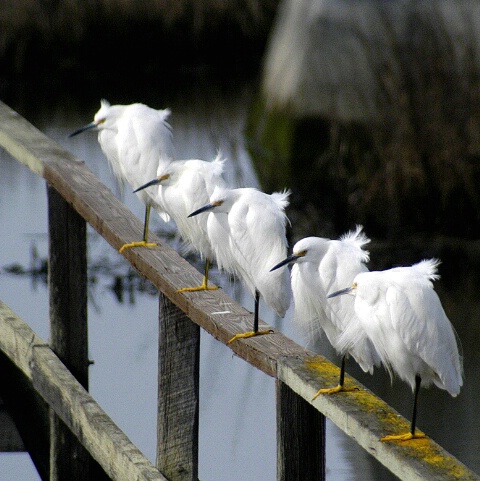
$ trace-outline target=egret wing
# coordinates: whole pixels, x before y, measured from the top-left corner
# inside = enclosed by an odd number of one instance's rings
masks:
[[[247,286],[251,292],[257,289],[268,305],[282,317],[288,308],[290,300],[290,285],[287,269],[270,272],[271,267],[287,257],[287,245],[285,231],[287,220],[281,206],[272,197],[253,189],[248,189],[239,201],[234,204],[228,216],[231,233],[232,251],[236,258],[237,263],[243,271],[242,275]]]
[[[420,357],[432,370],[437,375],[432,379],[438,386],[450,392],[453,396],[457,395],[462,384],[460,358],[453,328],[445,313],[438,297],[429,281],[422,281],[412,278],[407,279],[409,289],[398,288],[387,291],[387,301],[393,326],[405,344],[406,348]]]

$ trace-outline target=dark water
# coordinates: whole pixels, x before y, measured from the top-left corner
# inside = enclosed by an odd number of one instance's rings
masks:
[[[227,181],[236,186],[256,186],[257,182],[245,144],[243,132],[249,105],[257,87],[256,83],[242,81],[227,87],[213,83],[195,86],[180,84],[175,92],[151,89],[126,92],[94,92],[89,96],[64,93],[34,100],[30,95],[16,95],[7,101],[44,132],[87,163],[89,168],[120,197],[140,219],[144,208],[128,188],[121,192],[116,185],[93,133],[67,140],[67,134],[92,119],[103,96],[113,103],[143,102],[157,108],[170,107],[173,112],[171,120],[179,157],[212,159],[220,148],[228,159]],[[89,293],[90,356],[95,362],[91,369],[91,391],[102,407],[153,462],[155,457],[156,379],[157,298],[147,284],[133,275],[123,259],[90,228],[89,233],[89,255],[92,280]],[[442,279],[435,284],[448,316],[455,326],[463,345],[465,369],[465,386],[457,399],[435,388],[421,392],[417,425],[473,470],[480,471],[479,408],[479,385],[476,381],[480,356],[477,347],[480,335],[478,283],[480,270],[476,244],[424,236],[413,245],[374,242],[371,249],[373,269],[414,262],[429,256],[440,256]],[[202,335],[200,430],[200,480],[275,480],[275,420],[273,380],[253,369],[207,335]],[[3,153],[0,157],[0,216],[2,220],[0,260],[0,297],[44,339],[48,338],[48,295],[43,275],[14,275],[6,267],[16,264],[26,269],[40,266],[38,258],[46,258],[48,249],[45,187],[43,181]],[[387,480],[395,478],[329,422],[327,432],[327,480]],[[374,376],[365,375],[351,363],[347,370],[410,419],[411,392],[401,381],[391,381],[380,369]],[[1,454],[0,479],[38,479],[27,456]],[[214,270],[214,280],[247,309],[252,309],[253,301],[240,286]],[[304,345],[292,325],[292,308],[281,321],[262,305],[261,317]],[[173,227],[164,225],[155,216],[153,228],[166,236],[175,247],[180,247]],[[321,226],[302,223],[301,230],[292,225],[292,244],[302,235],[321,233]],[[339,361],[325,342],[314,348],[335,361]]]

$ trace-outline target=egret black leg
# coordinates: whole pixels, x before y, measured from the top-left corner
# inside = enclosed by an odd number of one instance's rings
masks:
[[[145,210],[144,225],[143,239],[147,244],[148,240],[149,224],[151,206],[148,203]]]
[[[415,380],[415,384],[414,401],[412,417],[411,426],[411,433],[413,437],[415,435],[415,431],[417,412],[417,408],[418,396],[421,384],[421,377],[418,375],[416,375]]]
[[[345,372],[346,356],[344,356],[342,357],[341,366],[339,382],[339,384],[343,389],[344,384]]]
[[[347,388],[344,386],[345,374],[346,356],[343,356],[341,363],[339,381],[338,385],[332,388],[323,388],[317,391],[316,395],[312,399],[312,401],[322,394],[334,394],[340,392],[350,392],[358,389],[355,387]]]
[[[259,317],[259,306],[260,294],[258,290],[256,290],[255,293],[254,315],[254,323],[253,332],[257,333],[258,331]]]
[[[231,338],[228,342],[229,344],[238,339],[244,339],[256,336],[265,335],[274,332],[270,330],[263,331],[259,331],[259,309],[260,293],[256,289],[255,294],[254,320],[253,330],[245,333],[237,334]]]
[[[416,426],[417,406],[418,396],[421,385],[421,378],[418,374],[415,377],[414,401],[410,432],[402,434],[396,435],[389,435],[382,438],[381,437],[381,441],[390,441],[394,440],[401,441],[405,441],[413,439],[424,438],[426,437],[424,433],[416,432]]]

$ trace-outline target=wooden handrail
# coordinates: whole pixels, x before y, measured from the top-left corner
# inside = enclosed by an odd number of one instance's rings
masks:
[[[19,161],[41,176],[60,193],[65,200],[96,230],[116,249],[136,236],[142,234],[143,225],[113,194],[109,189],[98,180],[84,164],[47,137],[0,101],[0,145]],[[251,313],[240,306],[221,290],[204,292],[178,293],[177,289],[187,285],[194,285],[202,280],[201,274],[165,243],[152,233],[152,240],[160,246],[156,249],[128,249],[124,251],[124,256],[138,272],[147,278],[192,320],[224,344],[235,334],[251,327]],[[276,359],[287,354],[304,355],[305,351],[295,343],[278,332],[268,337],[268,342],[254,338],[247,342],[232,343],[229,347],[240,356],[267,374],[274,376],[276,371]],[[264,323],[262,329],[272,328]]]
[[[127,437],[112,421],[51,350],[49,345],[33,332],[30,327],[0,300],[0,349],[31,382],[36,390],[55,411],[97,460],[111,479],[127,481],[135,480],[144,481],[168,481],[130,441]]]
[[[305,350],[279,332],[269,335],[233,343],[228,345],[237,355],[264,372],[277,378],[277,395],[286,396],[285,386],[305,401],[309,409],[323,413],[401,479],[476,480],[480,478],[429,438],[401,443],[382,443],[378,440],[382,435],[408,426],[408,422],[389,406],[352,378],[347,377],[347,382],[357,385],[358,391],[335,396],[322,396],[311,402],[312,396],[320,386],[337,382],[338,368],[322,357]],[[62,197],[116,249],[133,238],[142,236],[142,224],[82,163],[36,129],[4,104],[0,103],[0,144],[18,160],[40,175],[59,192]],[[190,319],[224,344],[236,333],[251,327],[252,315],[234,301],[221,290],[204,292],[178,293],[177,288],[201,282],[202,275],[162,241],[152,234],[150,238],[160,246],[155,249],[132,249],[124,251],[124,256],[136,270],[147,278]],[[291,473],[281,479],[295,479]],[[280,443],[288,443],[291,438],[286,437]],[[292,472],[282,468],[279,473]],[[271,327],[263,323],[262,329]],[[284,407],[283,401],[276,404]]]

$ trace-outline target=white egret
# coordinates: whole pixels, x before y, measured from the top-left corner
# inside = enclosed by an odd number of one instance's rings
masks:
[[[175,222],[182,238],[188,246],[197,251],[206,261],[203,283],[199,286],[180,289],[179,292],[217,289],[216,285],[208,287],[208,274],[211,261],[215,258],[207,232],[207,216],[200,216],[193,219],[187,219],[190,213],[209,202],[210,197],[217,186],[226,187],[226,183],[222,177],[224,162],[220,154],[211,162],[196,159],[173,161],[164,166],[160,166],[157,172],[157,177],[135,190],[137,192],[152,186],[161,186],[150,190],[151,197],[156,200]]]
[[[290,285],[287,273],[279,271],[276,275],[269,275],[269,267],[284,258],[287,252],[286,227],[287,218],[285,212],[288,202],[289,191],[266,194],[254,188],[244,188],[230,189],[217,187],[210,198],[210,203],[191,213],[190,218],[204,212],[208,212],[207,231],[219,267],[239,277],[254,297],[255,302],[253,331],[235,335],[228,343],[238,339],[267,334],[271,331],[258,331],[258,313],[260,296],[279,316],[283,317],[290,304]]]
[[[273,271],[287,264],[293,263],[291,278],[295,310],[295,321],[301,330],[312,338],[324,332],[332,345],[342,356],[339,384],[335,387],[319,390],[313,398],[326,393],[330,394],[350,390],[344,386],[345,363],[346,352],[339,350],[338,341],[341,334],[350,323],[355,323],[354,299],[347,296],[340,297],[331,302],[327,301],[327,295],[343,286],[350,284],[358,273],[368,271],[365,264],[369,259],[369,253],[362,248],[370,241],[362,231],[362,226],[357,226],[356,230],[347,233],[338,240],[315,237],[307,237],[297,242],[293,248],[292,254],[271,269]],[[374,365],[379,364],[380,360],[371,342],[366,337],[350,348],[349,352],[365,372],[373,372]]]
[[[128,183],[135,189],[155,176],[158,168],[174,159],[174,149],[171,128],[167,121],[171,110],[155,110],[143,104],[137,103],[129,105],[112,105],[102,98],[100,110],[95,114],[93,122],[71,133],[69,138],[91,129],[98,131],[98,141],[108,161],[117,180],[121,184]],[[152,204],[158,211],[162,212],[161,206],[156,204],[147,192],[141,192],[137,195],[146,204],[143,240],[126,244],[121,247],[120,253],[126,248],[143,246],[150,247],[157,245],[153,243],[148,243],[148,234],[150,211]],[[169,219],[163,212],[164,221]]]
[[[454,330],[444,311],[439,298],[434,290],[432,281],[438,279],[437,268],[439,261],[434,259],[422,261],[409,267],[398,267],[383,271],[375,271],[357,274],[351,286],[333,293],[328,297],[349,293],[354,294],[354,307],[359,321],[357,325],[350,325],[343,333],[340,341],[343,345],[352,347],[365,335],[370,339],[390,374],[395,373],[413,389],[414,401],[410,432],[404,434],[384,436],[381,441],[396,440],[406,440],[426,436],[415,430],[418,394],[421,386],[428,387],[433,383],[438,387],[447,391],[454,397],[458,395],[463,382],[462,377],[462,361]]]

